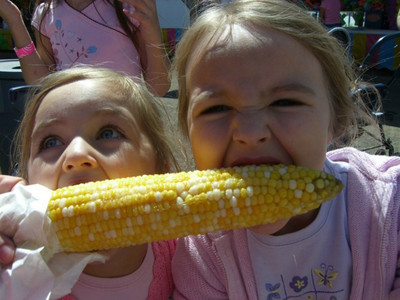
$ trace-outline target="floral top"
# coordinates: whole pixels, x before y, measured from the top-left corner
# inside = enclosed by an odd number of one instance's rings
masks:
[[[41,34],[50,39],[54,58],[56,63],[56,70],[61,70],[66,69],[78,64],[88,64],[111,68],[118,71],[121,71],[133,76],[141,76],[142,70],[138,52],[130,38],[126,35],[119,23],[113,6],[106,1],[100,0],[95,0],[80,12],[73,8],[65,1],[51,2],[49,10],[43,18],[42,23],[41,20],[48,4],[42,3],[38,6],[34,13],[32,20],[32,26],[39,30]]]

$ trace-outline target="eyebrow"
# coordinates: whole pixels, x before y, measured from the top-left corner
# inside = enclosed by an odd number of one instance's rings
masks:
[[[311,88],[303,84],[299,83],[288,83],[290,84],[285,84],[275,87],[273,87],[271,91],[272,91],[272,94],[282,92],[300,92],[315,96],[316,95],[315,91]],[[206,98],[213,97],[218,97],[222,95],[226,94],[226,91],[218,89],[214,90],[207,90],[202,92],[192,99],[194,103],[195,102]],[[261,91],[262,96],[263,95],[270,94],[271,92],[269,91]]]
[[[286,84],[273,88],[273,92],[275,93],[280,92],[289,92],[293,91],[294,92],[300,92],[309,94],[314,95],[316,94],[314,90],[307,86],[303,84],[299,83],[289,83],[291,84]]]
[[[46,128],[56,124],[60,124],[64,123],[60,120],[56,118],[50,118],[52,119],[48,119],[44,120],[37,125],[34,125],[31,136],[31,139],[34,140],[37,135]]]
[[[218,97],[222,95],[226,94],[226,92],[222,90],[207,90],[203,91],[191,99],[194,102],[204,99],[206,99],[212,97]]]
[[[119,118],[117,119],[122,119],[129,124],[134,128],[136,120],[132,117],[126,114],[124,109],[120,109],[119,107],[102,107],[93,111],[92,115],[96,119],[100,119],[106,116],[114,116]],[[62,119],[56,118],[52,118],[41,121],[37,126],[34,126],[32,133],[32,140],[42,131],[46,128],[56,125],[61,125],[66,122]]]
[[[130,124],[135,124],[136,120],[133,113],[129,110],[129,108],[124,106],[122,107],[118,107],[112,106],[114,107],[103,107],[97,110],[92,114],[95,115],[95,118],[107,116],[117,116],[118,119],[122,119]],[[125,112],[127,111],[130,113],[129,115]]]

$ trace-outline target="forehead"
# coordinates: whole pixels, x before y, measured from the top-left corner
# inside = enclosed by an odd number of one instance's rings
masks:
[[[265,51],[266,55],[264,59],[268,60],[269,54],[278,53],[282,55],[292,56],[296,52],[300,52],[312,60],[319,64],[319,62],[311,51],[298,41],[287,34],[281,32],[269,27],[264,27],[250,26],[242,24],[228,24],[219,28],[215,31],[207,31],[198,39],[193,43],[193,47],[186,63],[186,73],[193,65],[197,65],[201,61],[228,55],[242,57],[244,52],[248,54],[254,51]],[[248,56],[249,62],[252,56]]]
[[[276,71],[285,70],[279,74],[287,76],[310,76],[308,69],[313,68],[320,73],[318,76],[323,76],[323,69],[321,64],[317,57],[306,47],[300,42],[286,34],[268,27],[250,27],[239,24],[222,26],[215,34],[207,33],[201,38],[196,43],[188,58],[185,68],[186,75],[186,84],[189,86],[195,74],[204,73],[206,68],[211,71],[224,71],[232,76],[241,76],[244,68],[254,68],[255,71],[264,75],[268,75],[277,80],[279,76]],[[254,72],[253,76],[257,76]]]
[[[116,87],[102,80],[91,79],[87,79],[66,84],[52,90],[44,97],[36,115],[38,119],[43,113],[47,113],[50,111],[68,112],[73,109],[80,110],[83,112],[89,112],[101,108],[101,107],[110,109],[119,107],[123,107],[129,111],[128,101],[118,91]]]

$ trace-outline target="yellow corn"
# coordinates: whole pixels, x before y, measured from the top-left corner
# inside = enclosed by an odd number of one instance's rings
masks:
[[[276,165],[270,166],[264,165],[256,166],[252,165],[231,168],[140,176],[88,183],[59,189],[53,192],[47,211],[60,243],[64,251],[71,252],[87,251],[121,247],[181,237],[192,234],[200,234],[222,230],[242,228],[274,222],[279,219],[301,214],[317,207],[323,202],[331,199],[342,190],[342,184],[331,175],[316,170],[293,166]]]

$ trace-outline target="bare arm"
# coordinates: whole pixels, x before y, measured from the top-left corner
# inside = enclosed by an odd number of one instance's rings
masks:
[[[0,0],[0,15],[9,27],[16,48],[22,48],[30,44],[32,41],[31,37],[25,25],[19,8],[9,0]],[[38,44],[37,49],[34,53],[19,59],[24,79],[27,84],[35,84],[42,77],[50,73],[49,68],[50,61],[48,57],[43,61],[40,54],[43,53],[43,46]]]
[[[162,96],[169,90],[171,82],[169,76],[170,66],[170,62],[162,40],[162,34],[158,18],[155,0],[120,0],[135,7],[135,13],[125,12],[129,17],[132,17],[141,22],[137,32],[141,49],[138,49],[143,69],[144,78],[150,90],[157,95]]]

